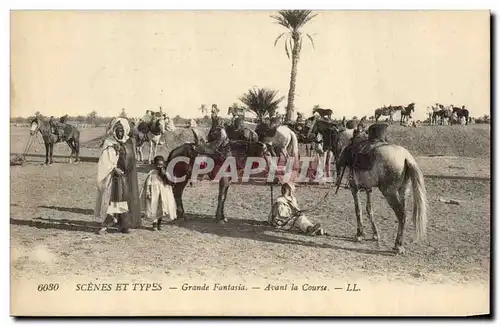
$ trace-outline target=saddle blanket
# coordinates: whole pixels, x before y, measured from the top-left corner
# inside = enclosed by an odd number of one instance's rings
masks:
[[[372,140],[364,140],[360,142],[350,145],[350,147],[345,149],[349,152],[346,153],[347,156],[346,165],[355,169],[363,171],[371,170],[376,157],[375,153],[375,149],[380,148],[378,147],[389,145],[387,142],[379,140],[374,141]]]

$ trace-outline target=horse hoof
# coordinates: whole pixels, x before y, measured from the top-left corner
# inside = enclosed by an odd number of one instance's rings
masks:
[[[225,224],[226,222],[226,220],[224,219],[220,219],[216,221],[218,224]]]
[[[406,253],[406,251],[404,247],[403,246],[399,246],[394,248],[393,248],[396,252],[397,255],[405,255]]]
[[[381,240],[380,239],[378,234],[373,234],[373,240],[377,241]]]
[[[357,242],[362,242],[363,240],[363,236],[361,235],[357,235],[355,238]]]

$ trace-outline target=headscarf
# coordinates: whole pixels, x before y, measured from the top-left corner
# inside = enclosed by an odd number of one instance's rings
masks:
[[[282,190],[284,187],[288,187],[290,190],[290,194],[293,195],[295,191],[295,185],[291,182],[286,182],[282,184]]]
[[[124,143],[128,140],[130,131],[130,125],[127,119],[123,118],[113,118],[113,119],[108,126],[106,133],[106,140],[104,141],[103,148],[107,148],[107,147],[115,145],[118,142]],[[115,131],[118,126],[122,126],[124,133],[123,138],[119,140],[116,137]]]

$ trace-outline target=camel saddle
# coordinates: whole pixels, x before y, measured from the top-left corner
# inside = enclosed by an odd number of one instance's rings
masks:
[[[352,139],[351,144],[346,147],[346,160],[345,164],[349,167],[361,171],[367,171],[372,169],[376,157],[375,154],[375,149],[384,146],[389,145],[386,134],[388,125],[386,124],[373,124],[368,129],[368,135],[363,133],[356,136]]]

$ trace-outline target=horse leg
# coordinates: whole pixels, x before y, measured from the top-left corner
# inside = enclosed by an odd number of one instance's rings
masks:
[[[404,229],[406,221],[406,215],[403,206],[398,197],[398,193],[387,193],[383,195],[395,213],[398,220],[398,228],[394,249],[399,254],[404,254],[405,250],[403,246],[403,237]]]
[[[143,156],[142,149],[143,143],[137,143],[136,148],[136,154],[138,158],[139,162],[143,163]]]
[[[370,189],[366,189],[366,201],[367,199],[366,206],[366,212],[369,218],[372,227],[373,235],[373,239],[377,241],[379,240],[379,235],[377,227],[374,220],[372,208],[372,190]]]
[[[53,151],[54,143],[49,143],[49,165],[52,165],[53,163]]]
[[[71,151],[71,154],[70,154],[68,163],[72,163],[72,159],[75,151],[74,147],[71,141],[72,140],[67,140],[66,142],[68,145]]]
[[[73,139],[73,142],[75,150],[75,163],[78,163],[80,161],[79,154],[80,149],[79,138],[77,139]]]
[[[183,192],[187,184],[187,181],[176,183],[173,187],[173,193],[176,204],[177,215],[177,219],[183,217],[185,222],[186,220],[187,222],[187,218],[184,213],[184,211],[182,199]],[[186,176],[186,180],[188,179]]]
[[[216,213],[216,221],[220,223],[224,223],[228,221],[227,220],[224,215],[224,211],[225,199],[226,201],[230,181],[228,177],[222,177],[219,182],[219,186],[218,203]]]
[[[49,165],[49,143],[47,142],[44,143],[45,147],[46,154],[45,163],[43,164],[48,165]]]
[[[348,183],[350,183],[350,187],[354,202],[356,218],[357,220],[357,228],[356,237],[355,237],[358,242],[362,241],[364,237],[364,228],[362,222],[362,213],[360,209],[359,201],[358,188],[354,181],[352,180]]]
[[[331,151],[327,150],[324,153],[324,159],[323,157],[325,173],[327,179],[331,178],[330,160],[331,158]]]

